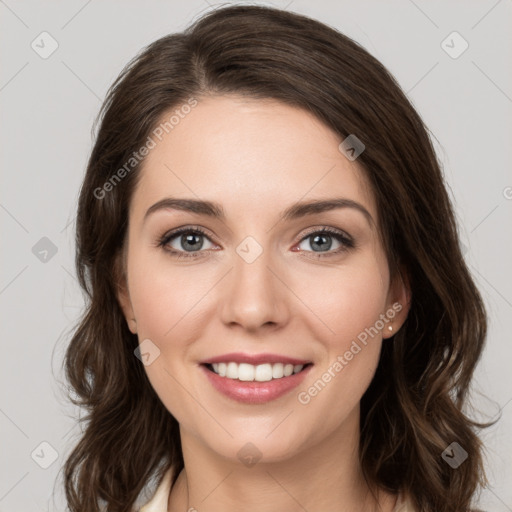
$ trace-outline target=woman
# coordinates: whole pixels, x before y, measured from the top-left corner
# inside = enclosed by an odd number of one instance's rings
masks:
[[[471,510],[475,490],[485,483],[480,441],[472,429],[482,426],[463,415],[467,390],[484,344],[487,324],[484,306],[461,255],[453,212],[427,129],[387,69],[355,42],[321,23],[299,15],[267,7],[235,6],[210,12],[182,34],[169,35],[153,43],[129,64],[109,91],[79,199],[77,222],[77,270],[89,302],[66,355],[68,380],[90,412],[84,434],[65,464],[67,502],[72,511],[133,511],[145,485],[155,478],[158,488],[141,510],[349,511],[442,512]]]

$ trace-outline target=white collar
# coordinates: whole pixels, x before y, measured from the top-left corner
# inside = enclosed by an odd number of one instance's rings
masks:
[[[172,468],[170,468],[164,475],[151,500],[144,505],[143,507],[139,509],[139,512],[168,512],[167,508],[171,486]],[[393,512],[414,512],[412,507],[408,500],[405,500],[403,494],[399,493],[396,505]]]
[[[153,496],[150,501],[140,508],[138,512],[166,512],[168,511],[167,507],[168,503],[171,486],[172,469],[171,467],[164,475]]]

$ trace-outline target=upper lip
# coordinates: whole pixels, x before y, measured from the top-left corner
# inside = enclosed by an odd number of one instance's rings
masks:
[[[278,363],[298,365],[304,365],[312,362],[311,361],[295,358],[283,355],[267,353],[256,354],[234,353],[228,353],[201,361],[201,364],[209,364],[225,362],[246,363],[254,365],[264,364],[266,363],[273,364]]]

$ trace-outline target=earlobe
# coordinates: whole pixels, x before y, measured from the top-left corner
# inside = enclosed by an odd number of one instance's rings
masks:
[[[137,334],[137,326],[132,305],[129,296],[126,286],[120,285],[118,288],[117,298],[126,320],[128,325],[128,327],[133,334]]]
[[[133,334],[137,334],[137,326],[135,318],[132,318],[128,323],[129,328],[130,330]]]
[[[400,329],[404,323],[409,313],[411,301],[411,293],[408,275],[404,268],[402,266],[397,273],[390,289],[388,304],[388,311],[393,311],[392,319],[390,319],[389,323],[383,331],[383,338],[385,339],[394,336]]]

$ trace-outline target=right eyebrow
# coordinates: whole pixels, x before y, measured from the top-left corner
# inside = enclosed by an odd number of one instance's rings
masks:
[[[144,223],[150,215],[159,210],[172,209],[214,217],[220,220],[225,220],[225,214],[222,206],[216,203],[209,201],[190,199],[183,199],[167,197],[153,204],[146,212],[144,216]]]

